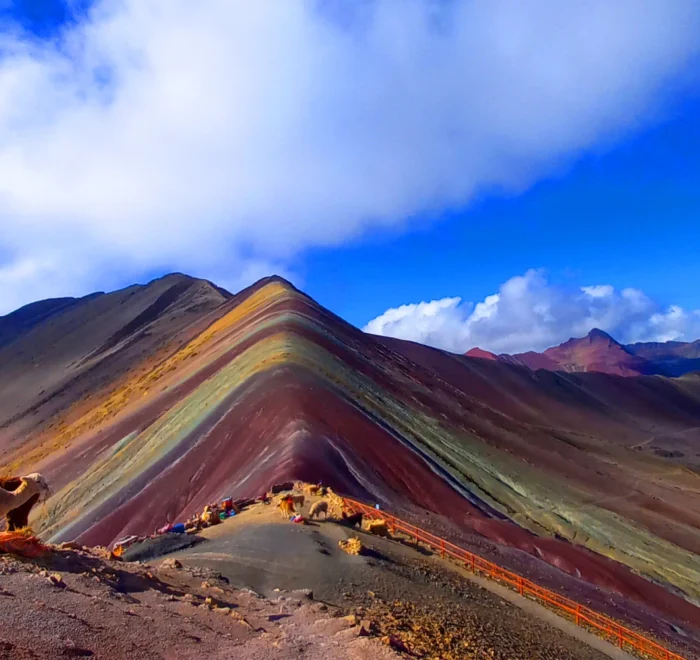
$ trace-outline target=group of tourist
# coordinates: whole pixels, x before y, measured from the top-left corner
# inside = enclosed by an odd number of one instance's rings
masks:
[[[218,525],[226,519],[240,512],[239,508],[231,498],[227,498],[220,503],[212,503],[205,506],[201,514],[195,514],[185,522],[185,533],[193,533],[207,527]]]
[[[194,513],[185,523],[169,524],[164,526],[156,531],[157,534],[172,533],[187,533],[191,534],[211,526],[219,524],[227,518],[240,512],[240,509],[232,498],[227,498],[220,503],[215,502],[206,505],[201,513]]]

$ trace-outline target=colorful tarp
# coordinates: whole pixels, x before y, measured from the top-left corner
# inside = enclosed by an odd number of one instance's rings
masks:
[[[11,554],[28,558],[35,558],[43,556],[49,553],[51,550],[29,531],[15,531],[11,532],[0,532],[0,554]]]

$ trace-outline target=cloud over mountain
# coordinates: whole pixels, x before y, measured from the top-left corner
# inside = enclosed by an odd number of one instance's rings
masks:
[[[475,304],[463,301],[458,297],[406,305],[391,309],[368,323],[364,329],[371,333],[416,341],[462,354],[474,346],[496,353],[517,353],[531,350],[540,351],[574,337],[583,337],[593,328],[602,329],[624,343],[643,341],[696,340],[700,335],[700,310],[687,310],[675,305],[663,308],[638,289],[630,288],[618,290],[608,285],[586,286],[570,289],[552,285],[542,271],[529,270],[525,274],[511,278],[502,285],[498,292]]]
[[[583,151],[615,139],[651,120],[684,86],[699,52],[700,5],[694,0],[534,1],[529,3],[413,0],[399,3],[385,1],[289,0],[277,2],[154,0],[98,0],[86,18],[67,28],[59,40],[39,41],[17,30],[3,32],[0,46],[0,312],[39,296],[85,292],[99,283],[108,288],[116,277],[131,277],[157,268],[172,268],[210,277],[232,287],[267,270],[293,267],[296,256],[307,247],[339,244],[373,225],[399,225],[412,215],[465,205],[478,190],[520,190],[561,167]]]

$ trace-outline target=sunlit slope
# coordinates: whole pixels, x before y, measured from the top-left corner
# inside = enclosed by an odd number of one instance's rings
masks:
[[[22,463],[37,461],[51,449],[50,445],[40,452],[36,449],[48,440],[54,444],[63,442],[71,422],[84,411],[98,408],[92,415],[109,415],[109,409],[100,411],[97,405],[107,392],[115,391],[122,380],[140,368],[146,373],[165,356],[195,336],[215,318],[218,310],[231,296],[211,283],[174,273],[144,285],[137,285],[108,294],[93,294],[84,298],[36,303],[0,319],[0,464],[12,464],[11,470],[20,469]]]

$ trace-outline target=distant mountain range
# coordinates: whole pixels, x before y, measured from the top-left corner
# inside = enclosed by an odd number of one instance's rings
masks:
[[[532,351],[518,354],[495,354],[479,348],[474,348],[467,352],[466,356],[525,366],[533,370],[544,369],[551,371],[580,372],[599,372],[622,376],[661,375],[674,377],[695,371],[700,371],[700,340],[689,342],[645,342],[623,345],[605,332],[597,328],[592,330],[583,338],[574,338],[540,353]]]

